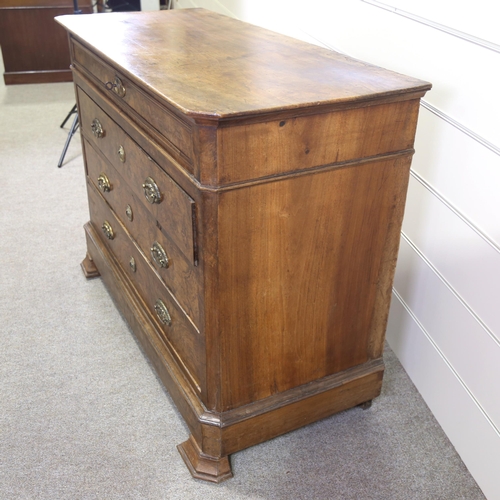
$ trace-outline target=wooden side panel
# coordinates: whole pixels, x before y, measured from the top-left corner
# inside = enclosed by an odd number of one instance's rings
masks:
[[[419,99],[405,101],[320,114],[312,116],[299,116],[294,118],[222,128],[218,131],[219,180],[221,184],[243,181],[278,174],[399,151],[413,148],[414,138],[419,105]]]
[[[409,172],[409,155],[396,159],[389,159],[292,178],[221,193],[219,212],[219,316],[221,379],[221,410],[226,410],[358,365],[380,355],[390,298],[390,289],[397,252],[397,240],[392,237],[400,228]]]

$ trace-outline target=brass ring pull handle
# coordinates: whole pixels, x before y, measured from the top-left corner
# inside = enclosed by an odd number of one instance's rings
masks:
[[[168,326],[171,326],[172,322],[171,317],[167,308],[163,301],[160,299],[158,299],[155,304],[154,308],[158,317],[162,323]]]
[[[159,243],[155,241],[151,247],[150,251],[152,257],[154,261],[159,267],[164,268],[168,268],[169,264],[169,260],[165,250],[163,248]]]
[[[102,225],[101,227],[105,235],[109,240],[113,240],[115,235],[114,236],[114,232],[111,226],[108,221],[105,220]]]
[[[91,127],[92,132],[95,137],[98,138],[102,138],[105,136],[105,132],[100,122],[96,117],[92,122]]]
[[[155,181],[149,176],[144,182],[142,186],[144,190],[144,194],[148,202],[152,204],[158,204],[161,202],[162,196],[160,191]]]
[[[101,173],[97,179],[98,187],[102,193],[111,191],[112,187],[109,180],[105,174]]]
[[[124,97],[126,93],[126,90],[123,84],[123,83],[119,77],[115,76],[114,82],[107,81],[105,85],[108,90],[112,90],[120,97]]]

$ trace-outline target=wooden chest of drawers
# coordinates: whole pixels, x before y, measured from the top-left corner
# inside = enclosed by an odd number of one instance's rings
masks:
[[[350,407],[369,402],[380,393],[383,370],[382,352],[420,98],[431,84],[397,74],[200,9],[178,11],[59,17],[69,34],[88,185],[90,221],[85,227],[89,253],[82,264],[86,276],[101,276],[192,431],[189,439],[178,448],[194,477],[218,482],[232,475],[228,455]]]

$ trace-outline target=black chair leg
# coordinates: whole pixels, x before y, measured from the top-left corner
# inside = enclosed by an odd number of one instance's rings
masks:
[[[66,123],[72,114],[76,113],[77,111],[77,105],[75,104],[64,120],[60,126],[60,128],[63,128]]]
[[[58,168],[61,168],[68,148],[72,137],[78,128],[79,125],[78,112],[75,117],[72,125],[68,134],[60,159],[58,163]],[[75,106],[75,112],[76,110],[76,104]]]

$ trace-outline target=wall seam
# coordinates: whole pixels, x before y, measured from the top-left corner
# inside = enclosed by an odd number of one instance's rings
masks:
[[[500,53],[500,45],[494,43],[474,36],[456,29],[450,27],[433,21],[376,0],[360,0],[363,2],[401,16],[458,38],[482,47],[495,52]]]
[[[426,338],[436,351],[461,385],[477,407],[483,416],[488,422],[496,434],[500,437],[500,429],[495,424],[486,411],[470,390],[464,381],[444,354],[421,322],[419,320],[409,306],[395,288],[393,288],[393,293],[395,297],[401,304],[411,318],[422,332]]]
[[[444,276],[439,271],[427,258],[407,235],[402,230],[401,236],[421,259],[434,273],[442,282],[462,305],[472,316],[476,321],[496,344],[500,349],[500,339],[498,339],[494,333],[482,320],[465,300]]]
[[[498,253],[500,254],[500,246],[463,214],[450,202],[433,187],[422,177],[417,172],[412,169],[410,172],[411,176],[420,183],[451,211],[467,225],[471,229],[489,245]]]
[[[426,109],[467,135],[471,138],[490,150],[494,153],[500,156],[500,147],[499,147],[477,134],[473,131],[452,118],[448,115],[425,101],[421,98],[421,105]]]

